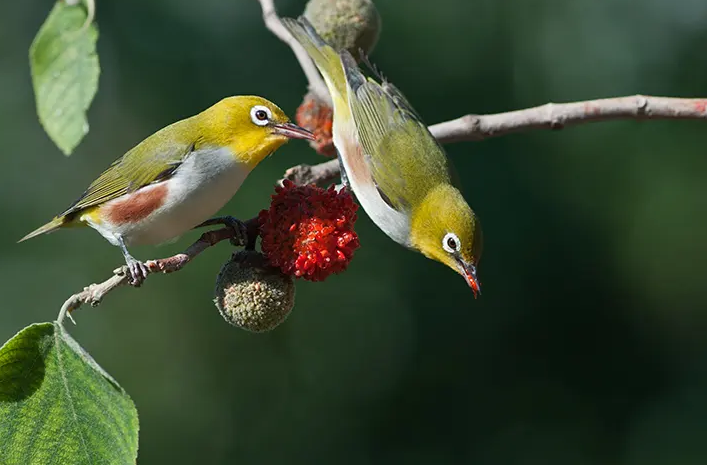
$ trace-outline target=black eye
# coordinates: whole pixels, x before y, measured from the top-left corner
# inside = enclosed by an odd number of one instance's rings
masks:
[[[457,235],[449,231],[442,240],[442,246],[444,250],[451,254],[455,254],[458,252],[461,245],[460,241]]]
[[[448,237],[446,242],[448,247],[453,250],[456,250],[457,248],[457,243],[456,241],[452,236]]]
[[[255,116],[258,120],[263,121],[267,120],[268,116],[266,112],[263,110],[258,110],[255,112]]]

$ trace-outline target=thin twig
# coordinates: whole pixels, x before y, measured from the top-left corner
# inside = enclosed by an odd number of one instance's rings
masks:
[[[230,228],[223,228],[206,232],[182,253],[162,259],[150,260],[145,263],[150,274],[155,273],[169,273],[178,271],[202,252],[208,248],[222,241],[234,238],[234,231]],[[81,292],[75,294],[65,301],[58,315],[57,322],[62,323],[67,316],[72,320],[71,313],[84,304],[89,304],[94,307],[100,304],[104,296],[116,288],[128,284],[129,277],[126,265],[114,270],[114,275],[103,282],[89,285]]]
[[[468,115],[449,121],[430,126],[430,131],[442,143],[448,143],[464,141],[478,141],[484,139],[532,129],[561,129],[568,126],[594,122],[619,120],[674,119],[707,119],[707,99],[699,98],[692,99],[636,95],[630,96],[558,104],[550,103],[536,107],[497,114],[481,115]]]
[[[308,165],[304,164],[295,166],[288,169],[284,175],[284,179],[288,179],[298,185],[315,184],[326,188],[329,184],[334,183],[338,180],[340,171],[339,162],[337,158],[315,165]],[[278,182],[281,184],[282,180]]]
[[[442,143],[451,143],[465,141],[477,141],[522,131],[540,129],[550,129],[557,130],[565,127],[593,122],[621,120],[690,120],[707,120],[707,99],[700,98],[690,99],[636,95],[625,97],[611,98],[558,104],[550,103],[536,107],[503,113],[483,115],[469,115],[430,126],[431,133]],[[338,175],[339,164],[334,160],[315,165],[299,165],[289,169],[285,174],[286,178],[298,183],[328,183]]]
[[[283,25],[276,11],[274,4],[274,0],[258,0],[262,8],[263,20],[267,28],[277,37],[292,49],[309,83],[309,88],[320,101],[331,104],[331,100],[326,85],[323,80],[316,67],[305,50]]]

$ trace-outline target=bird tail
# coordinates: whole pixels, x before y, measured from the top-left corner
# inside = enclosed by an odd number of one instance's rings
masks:
[[[61,217],[56,217],[49,222],[33,231],[29,233],[19,240],[18,243],[22,242],[42,234],[49,233],[54,231],[62,227],[66,224],[66,217],[60,216]]]
[[[346,79],[339,54],[325,41],[321,37],[312,25],[305,17],[301,16],[297,20],[290,18],[283,18],[282,23],[302,46],[311,58],[322,75],[333,97],[338,96],[345,100],[347,95],[346,86]]]
[[[345,78],[351,88],[354,92],[368,81],[361,71],[356,61],[349,51],[344,50],[340,53],[340,57]]]

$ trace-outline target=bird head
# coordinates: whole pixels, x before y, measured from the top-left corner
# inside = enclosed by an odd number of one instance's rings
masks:
[[[203,143],[229,147],[234,155],[242,162],[253,166],[259,162],[268,155],[276,150],[290,139],[299,139],[314,140],[312,133],[294,124],[278,106],[266,99],[256,96],[234,96],[223,99],[197,116],[200,122]]]
[[[433,188],[413,211],[411,223],[410,241],[412,246],[429,258],[436,260],[446,265],[464,277],[467,283],[472,288],[475,297],[481,291],[476,271],[482,248],[482,236],[481,227],[476,216],[463,197],[459,190],[450,185],[446,184]]]

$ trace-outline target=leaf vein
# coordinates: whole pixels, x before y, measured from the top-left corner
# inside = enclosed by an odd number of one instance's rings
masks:
[[[56,324],[56,329],[54,333],[54,343],[56,348],[57,362],[59,370],[71,410],[74,421],[76,425],[80,440],[83,446],[83,450],[90,464],[91,458],[78,417],[70,392],[67,378],[66,377],[64,363],[62,357],[62,352],[59,338],[61,333],[63,333],[63,328],[58,324]]]

